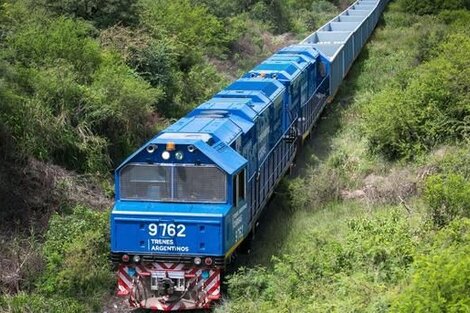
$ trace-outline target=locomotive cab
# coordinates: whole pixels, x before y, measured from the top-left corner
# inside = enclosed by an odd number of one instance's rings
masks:
[[[244,169],[247,161],[229,146],[222,142],[214,144],[210,135],[199,135],[165,133],[149,143],[126,161],[116,170],[116,202],[112,214],[112,250],[116,255],[131,254],[139,255],[146,259],[150,253],[153,259],[158,258],[158,252],[178,253],[179,255],[224,257],[226,251],[224,245],[227,238],[223,238],[224,218],[244,200],[244,191],[240,192],[240,187],[245,185]],[[154,246],[151,242],[161,242],[152,239],[173,239],[173,247]],[[170,222],[175,225],[165,231],[154,228],[156,222]],[[179,224],[174,222],[178,220],[186,221]],[[222,264],[224,259],[220,259],[218,263]],[[172,137],[171,142],[166,138]]]
[[[240,209],[244,202],[244,191],[240,192],[240,186],[244,186],[244,175],[247,161],[229,146],[208,134],[174,133],[162,133],[142,147],[116,170],[116,201],[111,216],[111,244],[113,261],[118,264],[119,294],[126,297],[138,307],[162,310],[173,310],[177,308],[205,308],[211,301],[220,298],[220,277],[231,243],[241,239],[245,219]],[[237,224],[231,235],[224,236],[224,229],[233,225],[233,218]]]

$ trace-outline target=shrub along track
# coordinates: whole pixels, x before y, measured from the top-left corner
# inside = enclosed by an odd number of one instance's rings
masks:
[[[252,245],[252,254],[240,257],[241,268],[228,279],[228,300],[215,312],[353,312],[413,312],[419,309],[428,310],[435,296],[431,296],[415,301],[399,292],[407,287],[412,293],[415,284],[431,294],[441,278],[429,284],[411,278],[413,271],[431,271],[440,268],[425,258],[433,249],[444,261],[439,243],[448,239],[453,250],[462,255],[470,243],[468,222],[458,217],[470,215],[461,211],[447,218],[447,222],[456,220],[450,227],[461,230],[459,239],[449,239],[447,232],[436,229],[435,219],[430,219],[429,188],[429,176],[451,169],[468,173],[468,167],[451,155],[456,153],[462,157],[469,149],[449,146],[421,154],[417,152],[412,161],[390,161],[378,153],[372,153],[364,119],[370,117],[369,110],[387,88],[406,83],[422,67],[415,68],[435,56],[437,50],[429,49],[452,33],[452,27],[432,16],[421,17],[401,12],[398,4],[393,2],[343,84],[334,102],[327,107],[315,130],[298,158],[294,177],[286,178],[278,189],[260,222],[260,226]],[[460,287],[441,296],[449,303],[468,303]],[[467,179],[454,180],[457,190],[470,186]],[[441,281],[464,284],[465,279],[450,277]],[[470,200],[458,199],[463,206],[470,206]],[[463,265],[454,264],[460,270],[470,270]],[[437,186],[445,186],[446,182],[438,179]],[[468,13],[462,13],[463,19],[468,18]],[[435,239],[438,243],[430,246]]]

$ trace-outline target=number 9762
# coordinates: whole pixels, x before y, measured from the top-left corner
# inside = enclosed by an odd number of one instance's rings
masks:
[[[148,225],[148,232],[150,236],[172,237],[186,237],[185,230],[186,232],[186,226],[182,224],[177,224],[169,223],[171,224],[163,223],[155,224],[157,223],[152,223]]]

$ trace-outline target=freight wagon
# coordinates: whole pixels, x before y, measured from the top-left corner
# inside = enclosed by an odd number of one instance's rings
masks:
[[[221,277],[233,254],[253,231],[260,216],[276,186],[291,166],[303,140],[307,137],[326,104],[336,93],[345,76],[375,27],[388,0],[360,0],[298,44],[283,48],[146,143],[120,165],[115,172],[115,203],[111,216],[111,253],[113,261],[117,266],[118,295],[127,298],[131,307],[168,311],[208,308],[216,300],[221,299]]]

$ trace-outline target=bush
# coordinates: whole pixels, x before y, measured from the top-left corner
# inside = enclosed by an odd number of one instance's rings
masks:
[[[252,297],[256,298],[262,295],[267,287],[269,282],[270,276],[265,268],[261,267],[250,268],[246,268],[242,267],[235,273],[231,274],[228,278],[228,289],[230,296],[234,299],[240,299],[244,297]]]
[[[257,1],[250,7],[248,12],[250,17],[254,20],[259,21],[269,26],[269,29],[278,34],[286,32],[290,30],[290,18],[288,10],[285,1],[279,0],[260,0],[262,1]]]
[[[113,287],[113,277],[108,259],[109,251],[109,236],[108,231],[109,217],[107,213],[93,211],[82,207],[76,207],[71,215],[61,216],[57,214],[51,218],[43,249],[43,253],[46,260],[46,269],[44,274],[41,278],[38,287],[40,293],[50,296],[54,295],[86,302],[89,307],[95,306],[93,310],[98,310],[102,297]]]
[[[191,5],[190,0],[178,0],[169,2],[162,0],[140,0],[139,5],[140,21],[156,39],[173,38],[181,57],[203,51],[210,55],[216,55],[223,51],[225,43],[223,24],[216,17],[209,13],[206,7],[199,5]]]
[[[402,158],[412,159],[419,153],[428,151],[440,143],[451,143],[470,137],[470,106],[468,90],[465,86],[470,85],[470,56],[465,51],[470,48],[470,37],[462,34],[456,34],[449,37],[437,50],[439,56],[424,64],[408,74],[408,79],[403,82],[396,81],[374,97],[364,111],[365,131],[372,150],[381,153],[391,159]]]
[[[470,307],[470,299],[468,296],[468,291],[470,287],[470,219],[461,219],[453,222],[447,227],[439,232],[436,237],[428,254],[420,255],[417,259],[414,266],[414,272],[409,285],[404,288],[393,302],[391,307],[390,312],[429,312],[433,313],[448,312],[467,312]]]
[[[447,149],[446,153],[443,158],[439,160],[434,164],[437,168],[439,172],[444,174],[449,173],[457,173],[470,182],[470,145],[467,144],[461,147],[452,147]]]
[[[458,174],[439,174],[427,178],[425,186],[424,196],[429,206],[429,213],[434,224],[438,227],[443,227],[455,219],[461,217],[470,217],[470,181]]]
[[[113,275],[108,258],[109,254],[109,237],[108,232],[109,217],[107,213],[94,211],[83,207],[77,206],[70,215],[61,216],[57,214],[52,216],[43,245],[36,245],[36,252],[23,249],[28,253],[22,255],[28,263],[41,261],[28,260],[33,256],[45,259],[45,268],[41,274],[35,273],[35,280],[30,280],[29,284],[36,283],[36,288],[29,288],[29,293],[21,292],[15,295],[5,295],[0,298],[0,312],[22,313],[51,312],[55,313],[96,312],[102,309],[103,297],[109,293],[113,285]]]
[[[436,14],[444,10],[451,10],[466,9],[464,8],[470,9],[470,3],[465,0],[399,0],[400,5],[404,11],[414,13],[421,15],[428,14]]]
[[[174,72],[178,62],[177,58],[178,54],[175,47],[168,41],[163,40],[163,41],[152,41],[149,46],[136,51],[136,56],[131,61],[134,67],[141,77],[148,81],[153,86],[161,86],[165,88],[167,98],[171,99],[175,93],[172,89],[176,89],[175,83]]]
[[[281,256],[273,258],[273,268],[256,267],[249,269],[242,269],[230,277],[228,282],[231,299],[223,308],[227,312],[257,311],[264,312],[329,312],[333,311],[384,312],[387,306],[386,293],[388,287],[399,282],[407,276],[417,245],[417,230],[413,229],[407,217],[398,208],[368,216],[349,218],[352,209],[350,204],[344,204],[341,209],[334,205],[329,212],[327,208],[313,216],[297,212],[297,223],[291,226],[293,230],[285,239],[287,248],[280,252]]]
[[[468,10],[445,10],[447,11],[443,11],[439,14],[439,18],[445,23],[452,26],[453,27],[460,32],[464,32],[468,34],[468,24],[470,20],[470,11]]]
[[[89,24],[85,22],[68,18],[62,17],[55,19],[48,19],[42,15],[33,15],[32,19],[22,24],[18,25],[16,31],[7,36],[6,41],[7,50],[6,57],[11,63],[19,63],[24,66],[29,67],[34,67],[43,66],[50,67],[58,62],[64,61],[72,66],[77,73],[80,82],[88,82],[91,75],[101,62],[101,58],[100,49],[98,43],[90,37],[93,31],[93,27]]]
[[[372,218],[359,218],[351,220],[348,224],[350,230],[347,237],[345,252],[348,258],[342,261],[356,270],[361,268],[370,278],[368,279],[389,283],[397,283],[404,277],[406,277],[408,268],[413,263],[413,256],[416,246],[416,238],[413,238],[414,232],[407,217],[399,209],[394,209],[382,215],[377,215]]]
[[[199,64],[194,66],[193,66],[184,78],[184,87],[182,91],[182,96],[184,103],[188,103],[191,105],[185,108],[188,110],[212,97],[215,93],[219,92],[224,86],[228,85],[229,81],[223,78],[215,67],[209,64]]]
[[[44,261],[40,252],[41,245],[37,237],[33,233],[28,237],[23,234],[17,232],[9,236],[0,236],[0,255],[2,255],[0,262],[2,269],[0,276],[0,294],[10,295],[18,293],[21,291],[30,291],[34,289],[35,282],[44,269]]]
[[[291,200],[291,206],[294,210],[301,209],[310,209],[315,210],[323,203],[331,201],[339,200],[341,196],[340,195],[341,190],[344,185],[344,180],[337,169],[326,167],[328,166],[322,166],[321,168],[309,169],[309,172],[305,178],[297,178],[292,180],[289,184],[289,188],[290,194],[294,195]]]
[[[419,63],[431,60],[436,57],[437,57],[438,53],[435,48],[440,45],[441,42],[446,39],[447,28],[436,22],[436,26],[429,28],[425,29],[422,35],[418,38],[417,43],[418,47],[417,48],[417,54],[416,58]]]
[[[57,14],[66,15],[91,21],[99,27],[104,27],[111,26],[115,24],[131,25],[137,23],[137,19],[136,7],[137,0],[124,0],[116,1],[94,0],[90,1],[86,0],[40,0],[38,1],[32,1],[36,6],[38,5]]]
[[[80,172],[106,173],[112,165],[120,161],[154,132],[152,116],[152,105],[162,97],[162,91],[158,88],[153,88],[129,68],[118,54],[102,49],[92,37],[94,28],[86,22],[64,17],[49,18],[40,11],[32,13],[29,19],[23,16],[25,8],[21,10],[16,6],[5,6],[9,30],[4,45],[4,53],[0,56],[1,70],[4,74],[0,84],[0,95],[3,104],[0,108],[0,120],[15,139],[19,152],[24,156],[30,156],[55,163]]]
[[[130,60],[130,62],[137,72],[143,78],[156,88],[162,91],[162,95],[156,99],[155,106],[158,112],[168,117],[177,117],[181,116],[198,104],[206,100],[211,96],[222,88],[227,82],[215,68],[207,62],[203,61],[188,60],[182,61],[176,46],[170,40],[154,40],[148,47],[135,51],[135,57]],[[188,62],[182,70],[183,65],[181,62]]]
[[[313,1],[311,4],[310,2],[300,6],[291,17],[293,30],[297,33],[304,34],[309,34],[311,33],[337,15],[339,12],[338,8],[330,2],[325,0],[321,0],[317,1]],[[300,1],[293,1],[296,3]]]
[[[191,0],[194,6],[203,4],[210,12],[220,18],[226,19],[246,14],[250,16],[253,21],[259,22],[267,26],[272,32],[279,33],[290,31],[290,24],[292,9],[291,3],[287,3],[283,0],[256,0],[252,1],[220,0]]]
[[[107,155],[116,163],[121,161],[146,139],[152,136],[156,125],[152,125],[152,107],[164,95],[160,88],[152,88],[140,77],[134,74],[123,62],[119,56],[111,53],[106,53],[103,57],[103,62],[94,74],[92,83],[86,91],[86,108],[82,109],[84,114],[83,119],[84,124],[89,126],[92,133],[104,138],[109,145],[109,149],[103,155]]]

